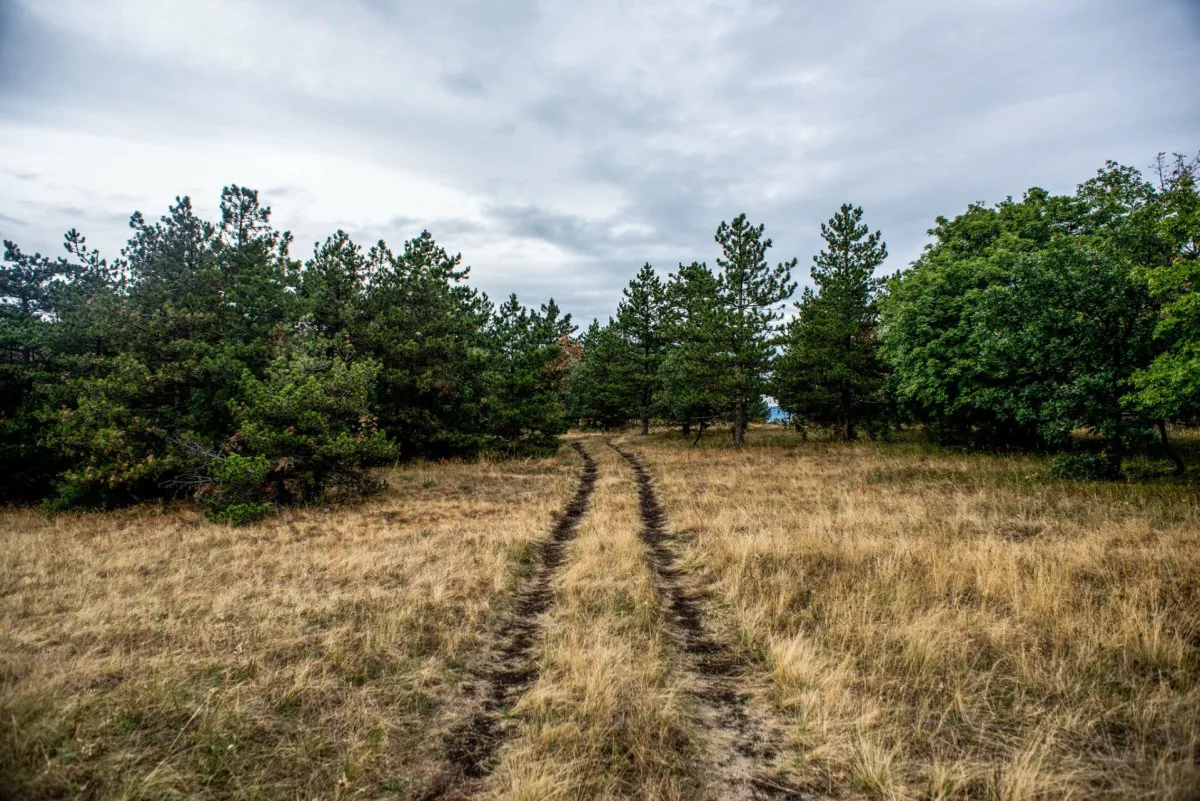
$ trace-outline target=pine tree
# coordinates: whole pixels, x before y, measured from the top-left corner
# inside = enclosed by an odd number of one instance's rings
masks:
[[[705,263],[695,262],[687,265],[681,264],[668,282],[665,293],[669,307],[669,325],[666,330],[670,344],[661,366],[662,390],[659,406],[664,417],[680,424],[686,437],[694,424],[699,428],[698,440],[704,429],[727,411],[727,402],[721,391],[727,383],[725,372],[728,366],[721,351],[722,345],[718,340],[720,332],[719,281]]]
[[[230,353],[259,375],[277,355],[277,344],[295,311],[295,289],[299,279],[299,262],[289,257],[292,234],[273,230],[270,220],[271,208],[260,204],[257,190],[231,185],[222,190],[220,206],[221,220],[214,248],[219,267],[223,305],[223,346],[232,346]]]
[[[33,496],[45,491],[58,467],[51,452],[39,445],[39,411],[46,403],[38,391],[40,386],[52,380],[52,350],[48,347],[53,327],[45,317],[52,311],[53,285],[64,277],[60,265],[38,254],[25,254],[13,242],[5,241],[4,263],[0,267],[0,469],[7,478],[0,487],[0,502]]]
[[[564,347],[573,329],[569,315],[562,315],[552,299],[538,311],[525,309],[514,294],[496,310],[488,332],[490,344],[489,367],[483,378],[485,396],[482,401],[485,426],[492,440],[508,454],[550,452],[557,448],[557,436],[566,429],[564,394],[570,370],[570,360],[564,357]]]
[[[665,288],[650,264],[646,263],[624,290],[614,324],[626,347],[623,355],[628,365],[624,372],[636,404],[636,415],[641,421],[641,434],[647,435],[661,385],[661,366],[667,350],[670,321]]]
[[[878,397],[883,381],[883,366],[878,354],[877,337],[878,316],[876,299],[883,282],[873,276],[888,254],[879,232],[871,232],[862,221],[863,209],[845,203],[820,231],[827,245],[813,260],[811,275],[817,291],[806,288],[798,305],[798,316],[788,325],[783,354],[778,358],[774,379],[774,394],[781,408],[804,421],[840,426],[844,440],[854,440],[858,423],[879,413]]]
[[[451,255],[426,231],[406,242],[400,255],[393,254],[381,241],[367,255],[368,277],[365,300],[365,331],[363,347],[381,366],[375,400],[381,426],[398,445],[405,456],[437,456],[475,451],[482,445],[478,408],[482,393],[481,378],[487,363],[485,333],[491,309],[488,299],[466,283],[470,273],[459,254]]]
[[[571,380],[569,418],[586,426],[599,426],[605,429],[615,428],[625,424],[638,412],[631,400],[635,399],[630,378],[627,344],[610,318],[608,324],[603,326],[595,319],[581,339],[582,359],[574,365]]]
[[[743,213],[730,223],[722,222],[714,238],[723,252],[718,259],[720,315],[714,322],[718,328],[717,335],[727,366],[723,380],[723,389],[733,416],[734,443],[739,447],[743,444],[751,408],[756,405],[765,389],[778,333],[778,323],[782,316],[780,304],[792,295],[797,285],[791,280],[791,271],[797,263],[796,259],[769,268],[765,256],[773,241],[764,237],[764,225],[752,226]]]
[[[314,246],[313,256],[305,263],[299,288],[299,296],[304,310],[318,333],[331,338],[349,338],[356,347],[360,342],[365,324],[364,303],[366,279],[369,271],[367,258],[358,244],[343,230],[339,230],[322,243]]]

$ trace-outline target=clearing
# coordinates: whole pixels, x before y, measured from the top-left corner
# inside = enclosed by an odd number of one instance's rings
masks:
[[[677,435],[578,435],[553,459],[416,464],[387,472],[390,489],[368,502],[335,510],[294,510],[244,530],[209,524],[189,505],[168,505],[46,519],[35,509],[0,510],[0,798],[646,798],[666,799],[875,798],[1196,798],[1200,784],[1200,499],[1194,486],[1159,478],[1125,485],[1048,481],[1048,459],[1033,456],[962,454],[907,442],[845,444],[803,440],[792,431],[761,426],[738,452],[716,431],[694,448]]]

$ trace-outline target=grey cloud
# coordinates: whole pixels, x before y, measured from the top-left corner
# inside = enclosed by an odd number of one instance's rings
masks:
[[[475,220],[463,218],[443,218],[426,221],[422,224],[422,228],[431,232],[437,237],[443,237],[451,242],[455,239],[461,237],[470,237],[481,234],[487,230],[484,224]]]
[[[485,226],[478,221],[464,218],[425,218],[399,215],[390,219],[380,226],[364,227],[347,222],[341,226],[359,241],[373,243],[381,239],[385,241],[391,246],[398,248],[407,240],[417,236],[424,230],[428,230],[443,247],[452,252],[460,249],[460,243],[486,230]]]
[[[673,100],[640,86],[609,87],[602,84],[594,77],[576,72],[556,75],[553,87],[523,110],[523,117],[563,135],[597,136],[604,132],[609,136],[627,134],[635,135],[673,123]]]
[[[357,0],[338,8],[305,0],[279,22],[304,26],[271,34],[287,38],[320,29],[322,37],[282,49],[254,37],[229,41],[232,52],[262,52],[263,63],[250,70],[216,54],[210,63],[171,57],[142,46],[114,47],[104,37],[62,25],[65,8],[35,14],[28,3],[0,2],[0,97],[8,124],[120,132],[187,155],[196,142],[285,142],[299,149],[352,157],[455,191],[466,207],[423,211],[420,198],[376,187],[383,207],[373,223],[308,212],[326,187],[289,178],[263,195],[281,220],[290,212],[304,221],[299,241],[326,236],[340,224],[366,243],[382,237],[397,244],[425,227],[473,266],[475,279],[495,298],[516,290],[530,304],[551,294],[580,321],[612,312],[624,283],[644,260],[665,270],[690,259],[713,260],[715,225],[742,211],[767,225],[777,260],[799,256],[801,280],[819,243],[819,224],[847,200],[864,206],[869,224],[883,230],[893,255],[884,269],[892,271],[918,255],[935,215],[957,213],[972,201],[994,202],[1035,184],[1066,192],[1110,158],[1143,167],[1156,151],[1200,148],[1200,102],[1190,77],[1200,72],[1200,6],[1192,0],[1101,0],[887,3],[860,0],[822,5],[775,0],[746,3],[496,2],[461,0],[427,3]],[[35,239],[80,222],[46,216],[66,213],[50,189],[37,216],[0,194],[0,211],[26,223],[5,222],[15,237]],[[28,152],[0,162],[10,173],[36,173],[40,185],[71,187],[74,176],[55,172],[53,154]],[[81,193],[140,193],[137,165],[129,165],[126,186],[77,186]],[[512,255],[500,268],[471,253],[539,253],[536,264]],[[117,225],[97,209],[84,216],[88,226]],[[145,5],[147,14],[170,14],[165,5]],[[259,0],[242,7],[278,14]],[[521,251],[529,241],[554,246]]]
[[[483,81],[478,75],[463,71],[444,74],[441,78],[443,85],[456,94],[471,98],[481,97],[486,93]]]
[[[651,233],[621,232],[622,220],[593,220],[577,215],[558,213],[530,205],[520,206],[490,206],[485,213],[512,236],[537,239],[578,254],[593,257],[606,253],[627,250],[632,246],[643,246],[655,240]]]

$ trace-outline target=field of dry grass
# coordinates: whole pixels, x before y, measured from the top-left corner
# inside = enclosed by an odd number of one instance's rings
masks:
[[[790,432],[762,430],[741,453],[718,441],[694,450],[669,437],[629,438],[655,471],[685,563],[710,594],[712,610],[756,672],[770,676],[770,698],[791,726],[796,770],[814,791],[882,798],[1197,798],[1200,794],[1200,500],[1193,487],[1168,483],[1084,484],[1046,481],[1048,460],[1022,456],[958,455],[905,444],[799,442]]]
[[[44,519],[33,510],[0,510],[0,794],[21,798],[558,798],[721,799],[790,797],[887,798],[1197,798],[1200,794],[1200,504],[1195,487],[1159,480],[1125,485],[1047,481],[1044,458],[948,453],[911,443],[824,443],[764,426],[737,452],[717,433],[693,449],[675,434],[613,437],[630,462],[596,435],[577,436],[596,463],[596,482],[570,527],[559,516],[578,495],[584,461],[566,448],[553,460],[418,465],[388,472],[390,489],[367,503],[342,509],[303,511],[242,530],[210,525],[186,505]],[[485,731],[480,765],[462,759],[464,731]],[[539,609],[535,621],[519,621],[521,608]]]
[[[244,530],[209,524],[189,506],[65,516],[48,523],[37,511],[0,511],[0,798],[304,798],[404,797],[428,768],[425,749],[441,703],[534,553],[534,541],[543,536],[571,490],[580,460],[567,449],[558,460],[422,465],[389,472],[390,490],[369,502],[349,509],[296,511]]]

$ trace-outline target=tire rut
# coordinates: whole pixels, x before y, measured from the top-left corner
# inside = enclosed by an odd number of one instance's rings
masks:
[[[429,800],[469,797],[474,789],[469,785],[491,773],[497,751],[519,724],[503,715],[538,678],[539,668],[532,656],[542,628],[541,615],[549,609],[554,599],[553,580],[566,560],[568,544],[574,539],[580,522],[586,513],[598,476],[598,466],[580,443],[571,446],[584,460],[584,469],[571,501],[556,521],[549,536],[538,544],[539,561],[533,572],[516,592],[510,612],[503,617],[493,637],[487,660],[471,672],[472,679],[460,685],[458,711],[443,740],[444,768],[418,797]]]
[[[656,491],[652,475],[640,457],[608,441],[607,445],[623,457],[633,469],[637,484],[642,522],[641,536],[659,600],[664,609],[668,635],[686,661],[684,668],[694,676],[692,695],[699,701],[698,716],[711,736],[711,764],[720,770],[721,798],[755,801],[812,797],[777,770],[775,764],[781,752],[782,731],[761,709],[751,708],[750,696],[740,689],[741,665],[729,648],[710,634],[706,627],[701,602],[687,580],[687,570],[679,566],[674,551],[667,545],[666,516]]]

